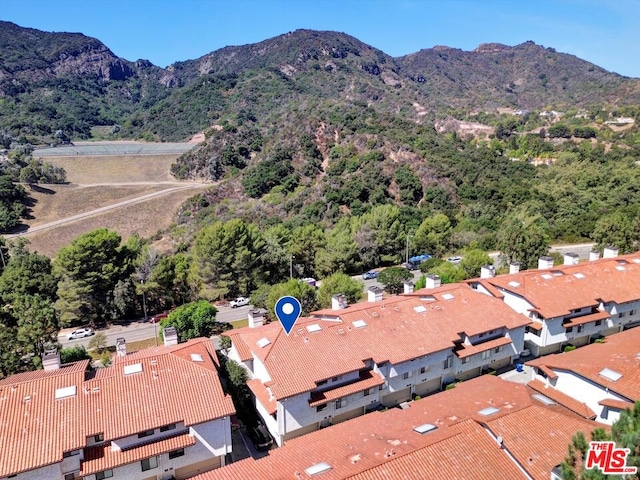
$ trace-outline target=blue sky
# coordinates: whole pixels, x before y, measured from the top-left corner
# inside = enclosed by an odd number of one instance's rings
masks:
[[[143,58],[163,67],[177,61],[193,59],[225,46],[253,43],[299,28],[343,31],[395,57],[440,44],[471,51],[481,43],[496,42],[513,45],[529,40],[565,53],[569,53],[626,76],[640,77],[640,0],[401,0],[43,0],[0,0],[0,19],[14,22],[22,26],[48,31],[80,32],[99,39],[117,55],[131,61]]]

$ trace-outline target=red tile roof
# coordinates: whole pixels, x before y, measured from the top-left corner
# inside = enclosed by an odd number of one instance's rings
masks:
[[[607,407],[612,409],[619,410],[633,409],[634,405],[632,402],[628,402],[614,399],[610,398],[606,398],[598,402],[599,405]]]
[[[384,378],[376,372],[370,371],[361,371],[358,381],[349,384],[343,385],[333,389],[320,392],[313,392],[309,404],[310,407],[314,407],[349,395],[382,385],[384,382]]]
[[[637,287],[640,283],[640,252],[614,258],[579,263],[569,266],[557,266],[547,270],[528,270],[513,274],[500,275],[489,279],[476,279],[469,282],[479,282],[484,285],[491,285],[503,291],[508,291],[525,298],[546,318],[550,318],[567,315],[573,310],[589,306],[597,307],[601,300],[620,304],[640,299],[640,293]]]
[[[251,379],[247,381],[247,385],[252,392],[256,398],[265,409],[271,415],[277,412],[277,403],[275,399],[269,392],[264,384],[259,380]]]
[[[196,439],[187,433],[184,433],[165,439],[148,443],[140,446],[122,451],[116,450],[114,452],[109,444],[97,447],[86,448],[84,459],[81,463],[81,467],[80,476],[85,476],[142,460],[149,457],[191,446],[195,445]]]
[[[494,435],[502,437],[504,446],[519,462],[535,480],[548,480],[552,469],[563,460],[572,437],[578,430],[584,432],[586,438],[590,438],[590,432],[600,425],[593,422],[566,415],[539,405],[532,405],[528,407],[486,422],[488,427]]]
[[[93,375],[85,374],[86,362],[70,367],[30,376],[18,376],[15,384],[11,377],[5,378],[0,386],[0,451],[5,452],[0,467],[0,477],[29,470],[61,461],[64,452],[83,448],[86,444],[86,437],[103,432],[106,441],[123,437],[171,423],[183,422],[189,426],[233,414],[234,410],[230,397],[223,394],[212,354],[214,350],[209,339],[197,339],[175,347],[159,347],[121,358],[116,358],[112,367],[100,369]],[[56,399],[56,390],[75,386],[75,395]],[[123,368],[139,363],[141,372],[125,374]],[[203,362],[191,360],[190,353],[199,354]]]
[[[597,311],[597,312],[590,314],[572,318],[567,322],[562,324],[563,327],[571,327],[601,320],[610,319],[611,315],[605,311]]]
[[[638,372],[640,368],[640,328],[633,328],[613,335],[607,336],[604,343],[595,343],[581,347],[572,351],[550,355],[526,362],[527,364],[541,369],[545,367],[549,370],[555,369],[571,371],[616,393],[631,400],[640,400],[640,376]],[[599,374],[605,367],[622,375],[617,381],[610,380]]]
[[[550,386],[545,385],[541,380],[534,380],[528,383],[528,386],[552,400],[565,407],[584,418],[592,420],[596,418],[596,413],[584,403],[577,400]]]
[[[495,339],[484,342],[480,344],[473,345],[465,344],[461,344],[459,348],[455,350],[455,354],[460,358],[465,358],[481,352],[493,349],[502,346],[512,344],[512,340],[507,337],[500,337]]]
[[[521,464],[530,464],[534,478],[549,478],[551,469],[562,461],[572,436],[578,428],[589,433],[597,424],[579,418],[563,408],[534,405],[529,388],[524,385],[511,383],[490,375],[486,375],[459,384],[454,389],[438,393],[410,403],[408,409],[390,409],[384,412],[375,412],[289,440],[285,446],[270,451],[268,455],[260,460],[246,459],[198,476],[193,480],[298,479],[311,479],[304,469],[326,461],[332,468],[316,478],[327,480],[350,478],[365,479],[383,479],[448,478],[469,479],[522,478],[521,472],[508,459],[506,452],[500,450],[497,442],[480,426],[517,415],[518,421],[498,423],[490,427],[505,438],[504,444]],[[428,423],[437,428],[423,436],[412,429]],[[486,407],[494,407],[499,411],[487,416],[478,413]],[[544,477],[537,473],[548,468]],[[510,450],[512,444],[516,453]]]
[[[501,301],[475,291],[465,284],[455,284],[439,289],[421,291],[409,296],[397,296],[378,302],[363,302],[344,309],[315,312],[327,318],[327,312],[332,312],[332,320],[317,318],[300,318],[288,337],[278,322],[255,328],[246,328],[234,331],[228,335],[242,349],[244,344],[264,364],[272,380],[269,384],[275,397],[280,399],[315,390],[317,382],[350,372],[358,371],[367,367],[366,362],[371,359],[378,363],[388,361],[395,364],[435,352],[451,349],[463,334],[474,335],[502,327],[515,328],[530,323],[529,319],[516,313]],[[316,323],[322,330],[313,332],[306,328]],[[261,348],[258,344],[263,339],[267,344]]]

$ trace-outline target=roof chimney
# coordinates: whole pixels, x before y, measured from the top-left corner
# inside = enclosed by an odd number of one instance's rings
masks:
[[[515,262],[511,262],[509,266],[509,273],[511,274],[515,274],[519,273],[521,265],[520,262],[514,261]]]
[[[548,256],[540,256],[538,262],[538,269],[542,270],[543,269],[549,269],[553,268],[553,264],[554,262],[552,257]]]
[[[248,313],[248,326],[251,328],[255,328],[263,325],[264,316],[264,312],[259,309],[251,309]]]
[[[164,337],[164,344],[165,346],[176,345],[180,342],[178,342],[178,337],[176,329],[173,327],[167,327],[163,329]]]
[[[491,278],[495,276],[495,267],[492,265],[484,265],[481,267],[481,271],[480,278]]]
[[[376,286],[372,286],[367,289],[368,299],[368,301],[372,303],[374,302],[378,302],[382,301],[383,294],[383,290],[380,288]]]
[[[404,283],[403,281],[404,289],[404,294],[408,294],[413,293],[414,289],[414,283],[410,281],[405,281]]]
[[[122,356],[122,357],[126,356],[127,352],[126,351],[126,342],[124,338],[121,337],[116,339],[116,352],[118,357]]]
[[[599,251],[594,250],[589,253],[589,261],[594,261],[599,259],[600,258],[600,254]]]
[[[564,265],[574,265],[578,264],[579,260],[579,254],[569,252],[564,254]]]
[[[441,286],[441,280],[439,276],[434,274],[429,274],[424,278],[426,278],[426,282],[425,287],[430,289],[437,288]]]
[[[610,245],[606,247],[605,246],[603,253],[603,258],[613,258],[618,256],[618,250],[615,246],[611,245]]]
[[[56,348],[45,350],[44,354],[42,358],[42,362],[44,370],[47,371],[56,370],[60,368],[61,364],[60,355]]]
[[[345,295],[341,293],[332,296],[332,310],[339,310],[344,309],[347,307],[347,303]]]

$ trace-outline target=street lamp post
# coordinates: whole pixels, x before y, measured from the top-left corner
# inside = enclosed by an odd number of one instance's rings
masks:
[[[290,279],[294,278],[293,277],[293,259],[296,258],[292,255],[290,255]]]
[[[409,263],[409,242],[410,236],[411,235],[407,234],[406,239],[406,263],[407,267]]]

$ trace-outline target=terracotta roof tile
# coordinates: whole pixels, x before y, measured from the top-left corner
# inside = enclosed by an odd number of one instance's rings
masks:
[[[556,266],[548,270],[528,270],[513,274],[500,275],[489,279],[476,279],[471,282],[479,281],[483,285],[491,285],[502,291],[508,291],[524,297],[546,318],[551,318],[566,315],[572,310],[589,306],[597,307],[601,300],[619,304],[635,300],[639,298],[637,286],[640,282],[640,253],[564,266]]]
[[[596,413],[584,403],[577,400],[550,386],[545,385],[541,380],[534,380],[528,383],[528,386],[552,400],[572,411],[583,418],[594,420],[597,417]]]
[[[490,423],[495,435],[502,435],[508,448],[513,444],[518,462],[529,465],[535,478],[549,479],[551,469],[562,461],[572,435],[579,429],[589,432],[598,424],[578,418],[569,412],[558,412],[552,407],[534,405],[529,388],[524,385],[511,383],[492,376],[486,375],[459,384],[454,389],[438,393],[410,403],[408,409],[390,409],[384,412],[375,412],[289,440],[284,446],[270,451],[267,456],[259,460],[249,458],[197,476],[193,480],[277,479],[290,480],[311,478],[304,469],[326,461],[332,468],[316,478],[325,480],[350,479],[395,479],[446,478],[469,479],[522,478],[522,474],[481,425]],[[428,423],[437,428],[422,435],[412,429]],[[488,416],[478,413],[486,407],[496,407],[498,411]],[[545,476],[537,475],[547,468]],[[508,421],[514,415],[518,421]],[[505,418],[505,423],[494,423]],[[552,420],[547,424],[548,415]]]
[[[336,399],[382,385],[384,382],[384,378],[376,372],[370,371],[361,371],[359,380],[355,382],[346,385],[342,385],[333,389],[320,392],[313,392],[309,404],[310,407],[314,407]]]
[[[563,460],[572,437],[577,431],[582,431],[588,439],[591,431],[599,425],[593,422],[562,414],[539,405],[532,405],[526,408],[515,411],[511,414],[488,420],[486,424],[494,435],[502,437],[504,446],[519,462],[535,480],[548,480],[552,469]]]
[[[611,315],[605,311],[597,311],[597,312],[590,314],[572,318],[567,322],[562,324],[563,327],[571,327],[601,320],[610,319]]]
[[[84,459],[81,463],[81,467],[80,476],[85,476],[142,460],[149,457],[195,445],[196,441],[195,438],[187,433],[183,433],[166,439],[151,442],[147,444],[121,451],[118,450],[114,451],[109,444],[97,447],[85,448],[85,452]]]
[[[465,358],[481,352],[493,349],[502,346],[512,344],[512,340],[507,337],[501,337],[495,339],[484,342],[480,344],[472,345],[465,344],[461,344],[459,348],[455,350],[455,354],[460,358]]]
[[[300,318],[290,335],[286,335],[278,322],[255,328],[246,328],[235,331],[231,336],[241,351],[245,346],[264,363],[271,378],[270,386],[275,397],[280,399],[315,390],[319,381],[366,368],[368,359],[380,363],[387,361],[395,364],[432,353],[453,348],[463,334],[472,335],[503,327],[512,328],[529,324],[530,319],[516,313],[502,301],[475,291],[465,284],[454,284],[435,291],[419,292],[409,296],[398,296],[378,302],[365,302],[340,310],[330,310],[333,316],[330,321],[322,310],[323,318]],[[316,323],[321,330],[313,331],[307,328]],[[433,300],[425,299],[434,295]]]
[[[171,423],[185,422],[189,426],[229,415],[235,412],[231,400],[222,390],[214,361],[210,356],[209,339],[199,339],[177,348],[159,347],[115,360],[112,367],[101,369],[94,375],[81,370],[88,363],[80,363],[71,367],[30,376],[18,376],[15,384],[9,376],[0,386],[0,451],[5,452],[0,467],[0,477],[62,461],[63,452],[84,448],[87,436],[103,433],[107,441]],[[75,386],[75,394],[56,400],[56,391],[72,394],[71,390],[58,390]],[[140,365],[138,373],[124,374],[124,366]],[[201,354],[202,362],[192,360],[188,351]],[[185,408],[185,398],[189,398],[189,408]],[[171,351],[184,353],[179,356]]]
[[[247,381],[247,385],[252,392],[256,398],[269,414],[274,414],[277,410],[277,403],[275,399],[269,392],[264,384],[259,380],[252,379]]]
[[[612,409],[619,410],[633,409],[635,403],[623,401],[610,398],[606,398],[599,401],[598,404]]]
[[[607,336],[604,343],[595,343],[581,347],[572,351],[540,357],[525,363],[529,365],[546,370],[558,369],[571,371],[600,385],[630,400],[640,400],[640,377],[638,373],[640,366],[640,328],[636,327],[613,335]],[[606,368],[612,370],[622,375],[617,381],[610,380],[599,373]]]

